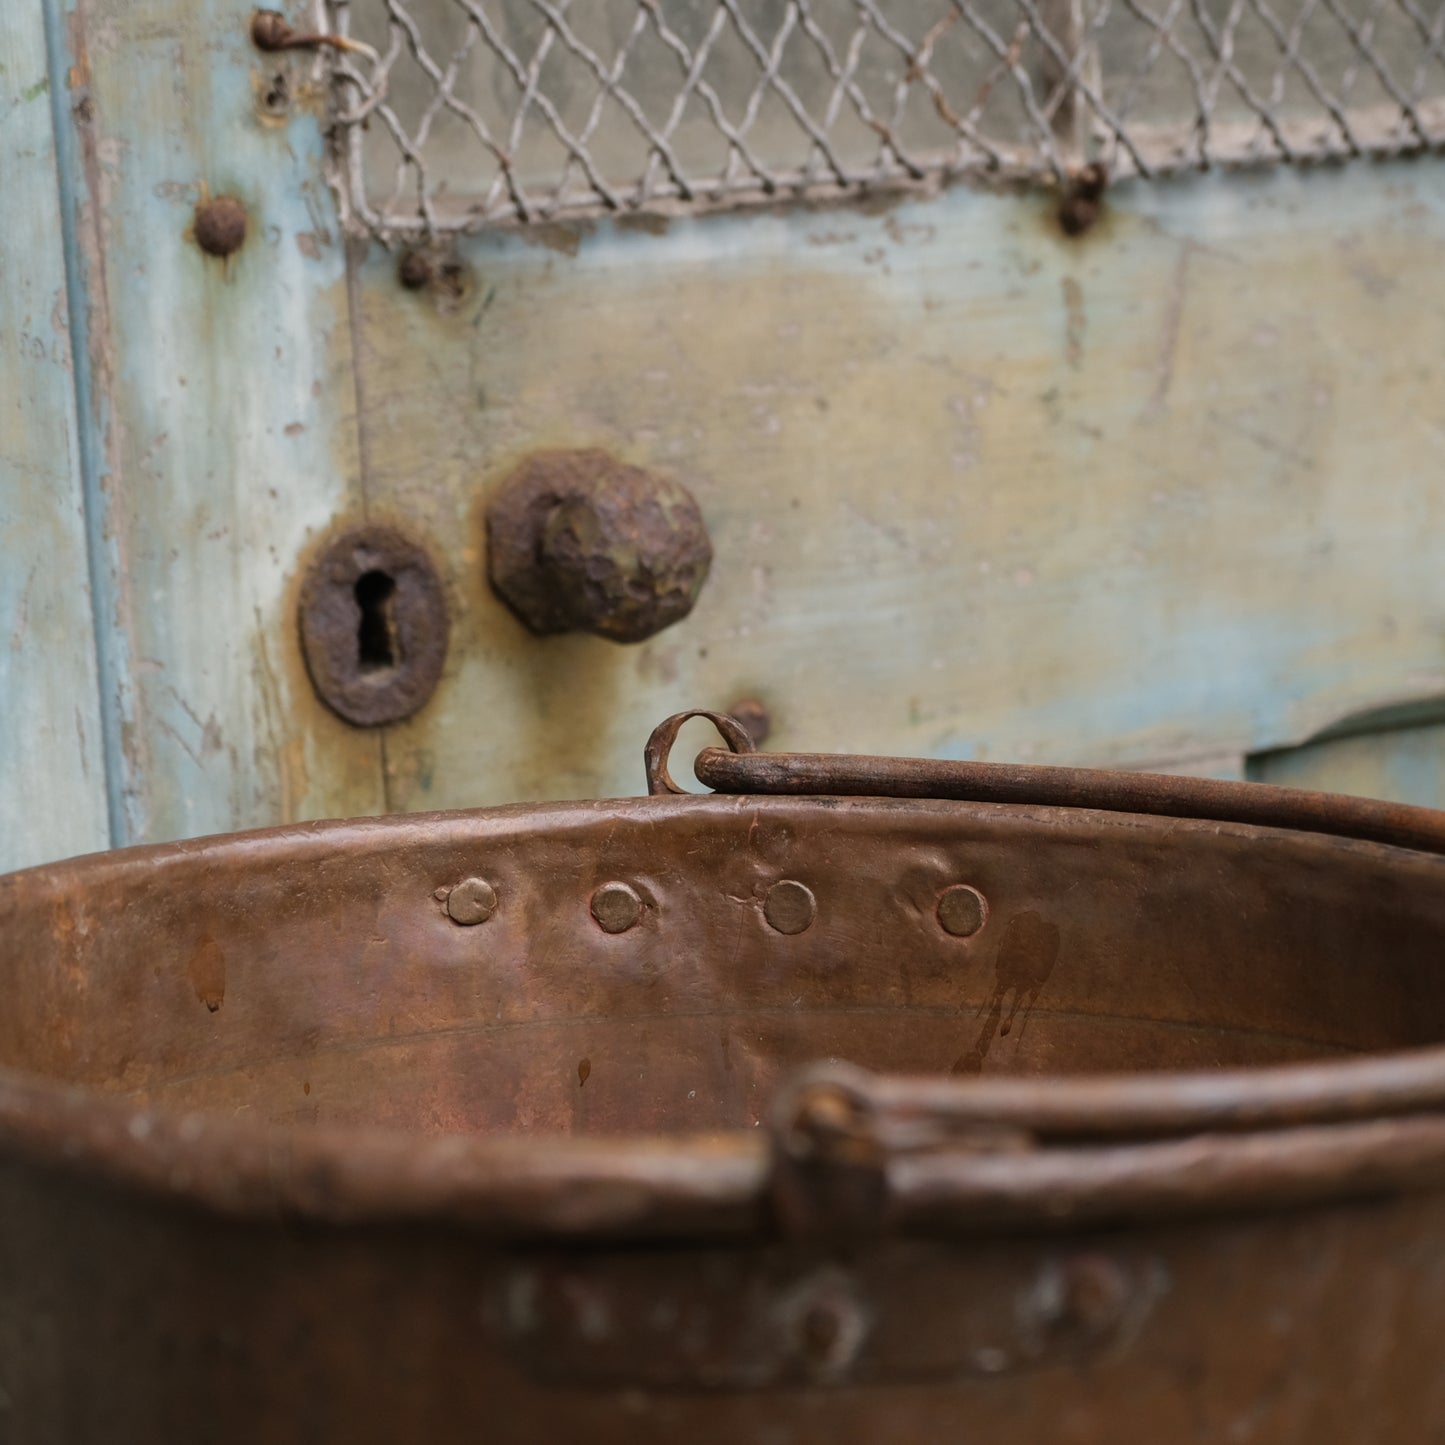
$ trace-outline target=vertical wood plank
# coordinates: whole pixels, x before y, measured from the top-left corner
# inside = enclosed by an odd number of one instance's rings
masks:
[[[5,216],[0,228],[0,731],[5,757],[0,772],[0,871],[107,846],[104,762],[66,301],[66,282],[43,12],[36,4],[0,5],[0,172],[5,182]]]
[[[344,249],[322,169],[325,92],[313,56],[264,56],[250,44],[250,0],[51,0],[63,27],[77,155],[74,189],[94,405],[81,424],[94,430],[94,491],[106,550],[97,569],[103,659],[119,748],[122,839],[154,840],[384,807],[379,741],[336,720],[313,696],[300,659],[294,613],[297,576],[306,550],[334,519],[362,510]],[[225,260],[202,252],[192,229],[197,205],[221,194],[237,197],[249,216],[245,243]]]

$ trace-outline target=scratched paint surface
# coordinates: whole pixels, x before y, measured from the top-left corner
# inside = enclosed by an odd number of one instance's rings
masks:
[[[0,5],[0,171],[6,178],[6,206],[0,229],[0,737],[4,746],[3,782],[0,786],[0,872],[34,861],[103,848],[107,841],[104,773],[66,302],[65,277],[42,11],[37,5]]]
[[[106,511],[102,642],[110,651],[116,685],[106,704],[118,711],[125,840],[168,838],[328,814],[378,811],[384,806],[377,737],[348,730],[315,702],[297,655],[291,584],[298,556],[336,515],[361,508],[344,255],[321,170],[320,92],[308,57],[266,60],[248,42],[252,5],[236,0],[128,0],[123,4],[80,0],[65,15],[79,140],[78,173],[66,178],[80,197],[92,374],[96,381],[100,503]],[[246,243],[226,261],[202,254],[190,232],[196,204],[219,193],[236,195],[250,212]]]
[[[1445,421],[1439,408],[1445,315],[1437,268],[1445,235],[1445,167],[1423,163],[1200,178],[1120,189],[1092,234],[1065,240],[1041,198],[955,192],[874,214],[844,209],[677,220],[663,236],[612,225],[537,239],[495,234],[465,244],[472,292],[450,307],[396,285],[394,259],[375,249],[361,271],[358,340],[370,501],[441,541],[458,613],[447,677],[434,705],[388,740],[391,801],[402,808],[639,790],[638,740],[666,712],[757,694],[774,714],[773,746],[1237,771],[1242,755],[1301,742],[1346,714],[1445,694],[1445,580],[1435,544],[1445,520]],[[601,445],[678,477],[698,495],[716,544],[713,574],[692,617],[642,647],[528,636],[487,590],[482,563],[486,496],[531,448]]]

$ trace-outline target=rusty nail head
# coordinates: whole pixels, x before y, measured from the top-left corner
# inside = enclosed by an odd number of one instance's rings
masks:
[[[193,227],[195,239],[202,250],[211,255],[222,258],[228,257],[238,250],[244,242],[247,232],[247,214],[241,202],[233,196],[221,195],[204,202],[196,208]]]
[[[772,885],[765,898],[764,911],[766,920],[775,931],[787,935],[801,934],[810,927],[816,915],[816,900],[811,890],[802,883],[792,880],[783,880]]]
[[[737,700],[726,712],[738,722],[756,747],[761,747],[767,740],[771,733],[771,718],[764,704],[754,696]]]
[[[475,283],[471,266],[454,251],[418,248],[406,250],[397,261],[398,282],[406,289],[419,292],[426,291],[442,313],[454,313],[473,292]]]
[[[251,37],[254,44],[263,51],[274,51],[284,49],[295,33],[282,14],[276,10],[263,9],[255,12],[251,26]]]
[[[1059,224],[1067,236],[1078,236],[1091,228],[1102,214],[1104,193],[1107,187],[1108,177],[1106,168],[1097,162],[1083,166],[1068,182],[1058,210]]]
[[[1047,1272],[1040,1282],[1036,1295],[1040,1321],[1054,1330],[1074,1332],[1083,1337],[1097,1339],[1113,1331],[1124,1318],[1130,1303],[1131,1291],[1128,1279],[1118,1264],[1101,1253],[1073,1256]]]
[[[541,636],[581,630],[621,643],[641,642],[686,616],[693,608],[711,565],[712,548],[701,512],[693,496],[676,481],[627,464],[599,449],[537,452],[523,461],[492,498],[487,512],[489,578],[494,591],[529,629]]]
[[[409,250],[403,254],[398,264],[398,279],[405,288],[418,291],[428,285],[433,278],[435,270],[432,260],[426,252],[418,250]]]
[[[937,918],[944,931],[956,937],[970,937],[983,927],[987,917],[987,904],[982,894],[968,885],[958,884],[945,889],[937,903]]]
[[[307,569],[301,592],[299,619],[305,661],[319,697],[338,715],[355,726],[372,727],[398,722],[421,710],[436,689],[445,662],[449,625],[444,591],[435,567],[423,549],[395,529],[378,523],[344,529],[322,548]]]
[[[604,932],[611,934],[624,933],[636,925],[640,918],[643,906],[641,899],[635,890],[625,883],[611,882],[600,886],[594,893],[591,900],[591,914]]]
[[[806,1288],[791,1304],[794,1345],[801,1363],[809,1374],[826,1379],[837,1379],[856,1361],[868,1333],[866,1317],[850,1287],[840,1279],[830,1278],[825,1282],[819,1281]]]
[[[493,887],[484,879],[473,877],[465,880],[451,889],[446,898],[447,913],[453,921],[460,925],[469,926],[484,923],[493,916],[497,907],[497,896]]]

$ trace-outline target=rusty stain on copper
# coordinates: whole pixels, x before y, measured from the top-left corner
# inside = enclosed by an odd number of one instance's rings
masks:
[[[215,1013],[221,1008],[225,995],[226,979],[224,954],[216,941],[208,935],[190,958],[187,971],[197,996],[210,1012]]]
[[[527,627],[540,636],[582,630],[625,644],[642,641],[685,617],[695,605],[711,564],[712,548],[701,513],[691,494],[677,482],[622,462],[603,450],[534,452],[501,486],[487,508],[489,578],[495,591]]]
[[[967,885],[959,884],[948,887],[940,896],[935,910],[941,927],[953,937],[970,937],[982,928],[987,916],[987,906],[983,895],[977,890]]]
[[[196,242],[204,252],[219,258],[226,258],[235,253],[245,241],[248,227],[247,213],[242,203],[235,196],[223,195],[201,202],[194,213],[193,232]]]
[[[1007,1037],[1021,1008],[1025,1021],[1056,964],[1060,943],[1058,926],[1036,912],[1024,911],[1010,919],[1000,941],[995,966],[995,987],[985,1006],[988,1013],[972,1051],[954,1064],[953,1073],[971,1074],[980,1073],[995,1037]],[[1012,995],[1007,1016],[1003,1014],[1004,1002]]]
[[[786,935],[798,935],[810,927],[816,914],[816,900],[811,890],[804,884],[795,880],[780,880],[769,888],[764,901],[764,916],[773,930]]]
[[[300,634],[307,668],[318,695],[339,716],[356,726],[373,727],[402,721],[426,705],[440,680],[447,649],[450,621],[440,578],[425,549],[392,527],[377,523],[345,528],[326,543],[305,571],[299,605]]]
[[[589,1058],[584,1058],[579,1061],[577,1068],[577,1073],[579,1084],[579,1088],[584,1087],[593,1069]]]

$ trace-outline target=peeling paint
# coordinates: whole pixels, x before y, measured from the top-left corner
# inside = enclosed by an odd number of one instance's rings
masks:
[[[294,615],[286,612],[289,579],[308,536],[360,498],[345,258],[321,239],[337,233],[328,191],[318,186],[324,151],[316,112],[294,105],[279,124],[235,123],[253,110],[255,53],[231,6],[206,0],[165,14],[148,7],[71,13],[67,35],[74,69],[86,82],[75,178],[93,408],[84,421],[95,443],[96,550],[102,582],[101,657],[110,674],[106,704],[117,724],[114,769],[126,840],[158,839],[378,807],[383,793],[374,742],[331,739],[321,708],[286,653],[295,649]],[[220,193],[244,197],[254,225],[246,245],[218,264],[185,237],[194,205]],[[277,658],[265,707],[257,706],[251,663],[260,630]],[[292,79],[307,63],[285,58]]]
[[[56,156],[51,105],[35,104],[49,95],[44,14],[39,5],[0,5],[0,120],[7,179],[6,221],[0,229],[0,398],[6,421],[0,428],[0,625],[6,642],[0,653],[0,737],[4,738],[6,765],[0,779],[0,871],[106,846],[108,835],[91,612],[80,457],[66,296],[64,232],[56,187]]]

